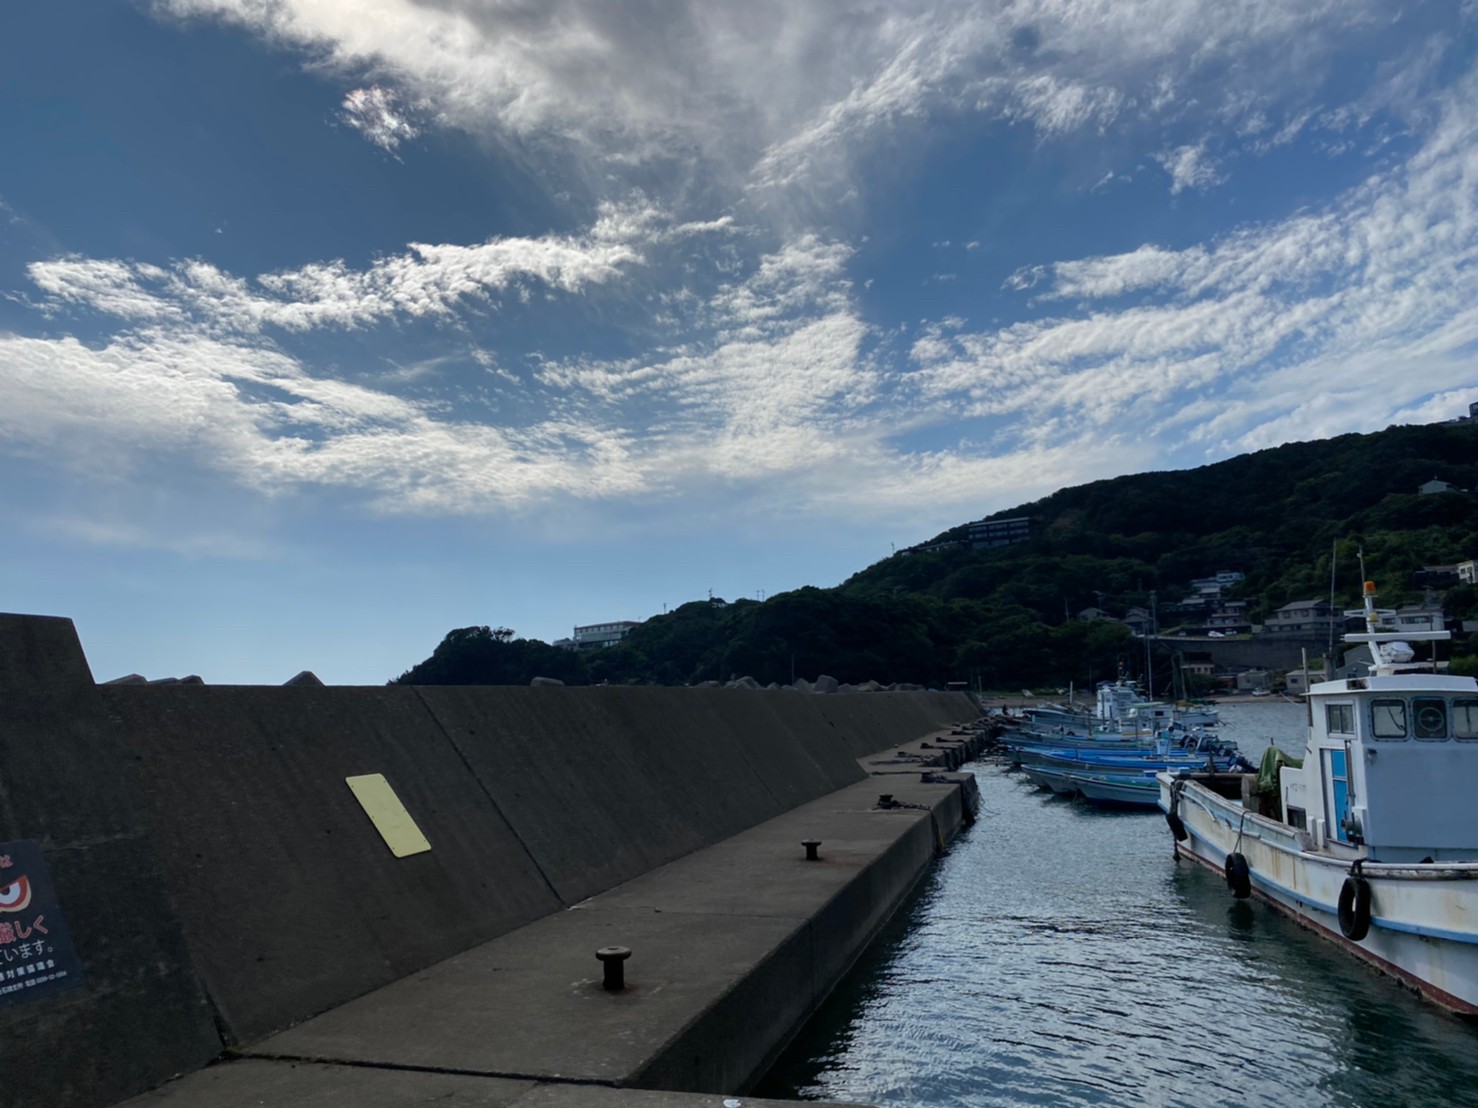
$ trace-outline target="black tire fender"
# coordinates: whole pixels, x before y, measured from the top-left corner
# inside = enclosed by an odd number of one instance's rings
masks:
[[[1176,843],[1183,842],[1188,838],[1188,832],[1183,821],[1175,811],[1167,811],[1164,816]]]
[[[1338,920],[1341,932],[1347,939],[1358,942],[1367,937],[1371,923],[1371,891],[1368,881],[1361,876],[1351,875],[1344,880],[1338,899]]]
[[[1247,899],[1251,892],[1250,868],[1244,855],[1234,851],[1227,856],[1224,868],[1228,887],[1236,899]]]

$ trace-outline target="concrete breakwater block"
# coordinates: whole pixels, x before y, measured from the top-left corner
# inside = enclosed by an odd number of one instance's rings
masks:
[[[82,967],[78,987],[34,990],[21,1002],[0,983],[0,1107],[108,1105],[205,1063],[227,1044],[251,1044],[545,919],[621,885],[820,802],[864,780],[857,758],[966,716],[963,699],[949,695],[808,697],[732,689],[327,687],[305,680],[284,686],[230,687],[172,681],[95,685],[69,620],[0,616],[0,842],[30,843],[41,851]],[[799,824],[787,830],[783,859],[825,874],[846,863],[846,834]],[[783,934],[750,985],[764,995],[796,991]],[[703,1026],[736,1036],[758,1021],[742,1003]],[[817,861],[804,862],[798,843],[815,837],[828,843]],[[622,996],[642,994],[638,948]],[[672,1065],[663,1081],[686,1082],[692,1060]],[[522,1017],[503,1010],[491,1030],[498,1035]],[[600,974],[590,950],[580,951],[584,973]],[[734,887],[753,906],[755,892],[740,879]],[[0,887],[5,887],[7,851],[0,848]],[[613,933],[596,946],[626,945]]]
[[[0,844],[29,843],[44,857],[53,888],[44,892],[56,908],[7,911],[1,936],[0,987],[20,983],[5,976],[23,946],[51,941],[64,924],[81,965],[79,979],[3,993],[0,1015],[0,1105],[63,1108],[108,1104],[207,1062],[221,1046],[172,907],[159,857],[129,787],[129,775],[70,619],[0,614],[0,775],[5,799],[0,806]],[[40,875],[19,873],[22,848],[0,846],[0,884],[10,885],[23,877],[39,883]],[[32,909],[42,903],[42,888],[31,885]]]
[[[561,907],[526,850],[411,687],[303,687],[114,687],[99,690],[126,746],[154,838],[162,844],[169,886],[200,972],[231,1039],[249,1042]],[[433,848],[413,857],[395,858],[350,790],[346,777],[382,773]]]
[[[564,903],[575,902],[861,778],[861,770],[839,743],[813,750],[798,734],[824,726],[799,703],[781,697],[738,697],[725,689],[571,688],[554,697],[533,697],[522,689],[422,688],[430,711],[512,823]]]

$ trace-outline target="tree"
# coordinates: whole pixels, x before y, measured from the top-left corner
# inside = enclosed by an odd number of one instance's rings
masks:
[[[430,685],[526,685],[536,676],[553,677],[570,683],[585,681],[586,675],[581,656],[575,652],[552,646],[539,640],[516,639],[514,631],[505,627],[471,626],[450,631],[429,658],[402,674],[392,683]]]

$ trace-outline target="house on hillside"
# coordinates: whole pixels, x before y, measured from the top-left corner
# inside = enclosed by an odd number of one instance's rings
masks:
[[[989,548],[1013,544],[1030,540],[1032,522],[1029,517],[1016,517],[1012,519],[980,521],[968,524],[968,538],[972,548]]]
[[[1151,613],[1147,610],[1136,606],[1128,609],[1121,621],[1130,628],[1131,632],[1137,636],[1143,636],[1150,633],[1152,625]]]
[[[1206,621],[1206,629],[1219,631],[1224,634],[1231,635],[1251,632],[1251,624],[1248,618],[1248,602],[1240,600],[1224,600],[1211,612]]]
[[[612,646],[621,641],[631,629],[639,625],[638,621],[615,621],[607,623],[574,627],[573,648],[577,650],[592,650]]]
[[[1245,574],[1239,571],[1222,570],[1209,577],[1192,579],[1191,587],[1197,594],[1215,599],[1220,598],[1225,591],[1245,580]]]
[[[1321,599],[1313,599],[1286,604],[1268,616],[1264,625],[1264,634],[1274,634],[1327,637],[1337,618],[1329,602]]]
[[[1465,491],[1450,483],[1435,477],[1417,487],[1418,495],[1430,495],[1448,492],[1460,492]]]
[[[1301,695],[1307,693],[1310,684],[1326,681],[1326,676],[1323,658],[1310,660],[1307,671],[1302,667],[1288,671],[1285,675],[1285,689],[1291,695]]]
[[[1457,584],[1460,580],[1458,564],[1425,566],[1412,575],[1412,585],[1417,588],[1444,588]]]
[[[1459,581],[1465,584],[1478,584],[1478,561],[1470,559],[1459,563],[1455,566],[1457,575]]]

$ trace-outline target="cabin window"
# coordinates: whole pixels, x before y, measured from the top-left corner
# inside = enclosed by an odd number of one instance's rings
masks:
[[[1386,699],[1380,699],[1371,701],[1372,733],[1375,738],[1402,739],[1407,737],[1406,705],[1404,700]]]
[[[1354,716],[1353,705],[1347,704],[1326,705],[1327,730],[1331,733],[1343,733],[1348,734],[1354,732]]]
[[[1458,699],[1453,702],[1452,723],[1453,734],[1460,739],[1478,739],[1478,699]]]
[[[1412,703],[1412,713],[1415,735],[1419,739],[1437,740],[1448,738],[1446,702],[1442,699],[1428,698],[1415,698]]]
[[[1305,809],[1289,806],[1287,809],[1287,821],[1291,827],[1301,830],[1307,830],[1307,819]]]

